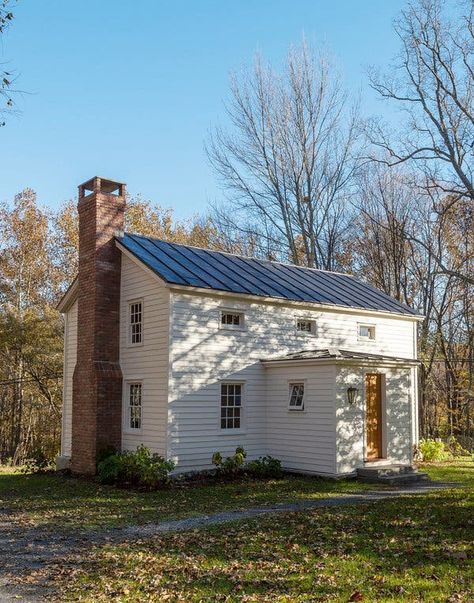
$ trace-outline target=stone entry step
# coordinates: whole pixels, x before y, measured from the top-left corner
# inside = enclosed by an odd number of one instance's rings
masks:
[[[430,481],[429,476],[425,473],[421,473],[414,467],[410,465],[392,464],[388,465],[368,466],[357,469],[357,476],[361,481],[373,483],[384,483],[388,485],[406,484],[415,483],[423,481]]]

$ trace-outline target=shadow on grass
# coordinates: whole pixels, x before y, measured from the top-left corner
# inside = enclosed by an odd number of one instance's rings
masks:
[[[472,601],[473,494],[457,490],[452,490],[356,507],[334,508],[248,521],[210,529],[163,536],[151,540],[97,548],[87,560],[83,560],[64,593],[64,599],[132,601],[138,600],[207,601],[288,601],[295,602],[324,600],[405,601]]]
[[[364,491],[370,487],[353,480],[334,481],[315,477],[286,475],[279,479],[258,480],[246,479],[224,483],[220,482],[179,486],[153,492],[139,492],[100,485],[96,481],[50,473],[41,475],[15,473],[2,471],[0,475],[0,508],[12,516],[19,515],[39,525],[61,528],[89,528],[155,522],[165,519],[188,517],[228,510],[238,510],[287,502],[294,502]]]

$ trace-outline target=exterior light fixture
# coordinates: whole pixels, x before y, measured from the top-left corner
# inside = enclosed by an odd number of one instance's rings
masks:
[[[357,396],[358,390],[356,387],[350,386],[352,387],[347,388],[347,398],[349,405],[353,405],[355,401]]]

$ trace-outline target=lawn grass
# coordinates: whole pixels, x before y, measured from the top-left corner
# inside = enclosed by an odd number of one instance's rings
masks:
[[[113,487],[103,486],[92,480],[81,479],[54,474],[26,474],[4,467],[0,471],[0,509],[6,511],[13,519],[31,524],[59,529],[98,528],[153,522],[157,523],[163,519],[180,518],[208,514],[226,510],[237,510],[288,502],[311,500],[327,496],[333,496],[361,492],[375,487],[352,480],[331,480],[314,477],[286,475],[280,479],[259,480],[247,479],[230,483],[221,482],[172,488],[149,493],[118,489]]]
[[[320,601],[465,602],[474,602],[474,572],[473,561],[474,521],[473,504],[474,464],[471,459],[459,462],[425,466],[430,475],[457,482],[461,487],[363,505],[309,511],[273,516],[211,528],[166,535],[143,541],[98,547],[84,559],[74,559],[69,566],[58,568],[57,584],[61,590],[61,601],[115,601],[119,603],[161,601],[194,603],[213,602],[265,602],[296,603]]]

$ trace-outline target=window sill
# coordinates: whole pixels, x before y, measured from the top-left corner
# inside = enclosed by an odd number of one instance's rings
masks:
[[[235,435],[246,435],[247,431],[244,429],[223,429],[219,430],[218,435],[222,436]]]
[[[295,414],[304,414],[307,412],[306,409],[302,408],[304,409],[287,408],[288,413]]]
[[[128,435],[142,435],[143,432],[143,428],[137,429],[124,428],[122,431],[123,431],[123,434]]]

